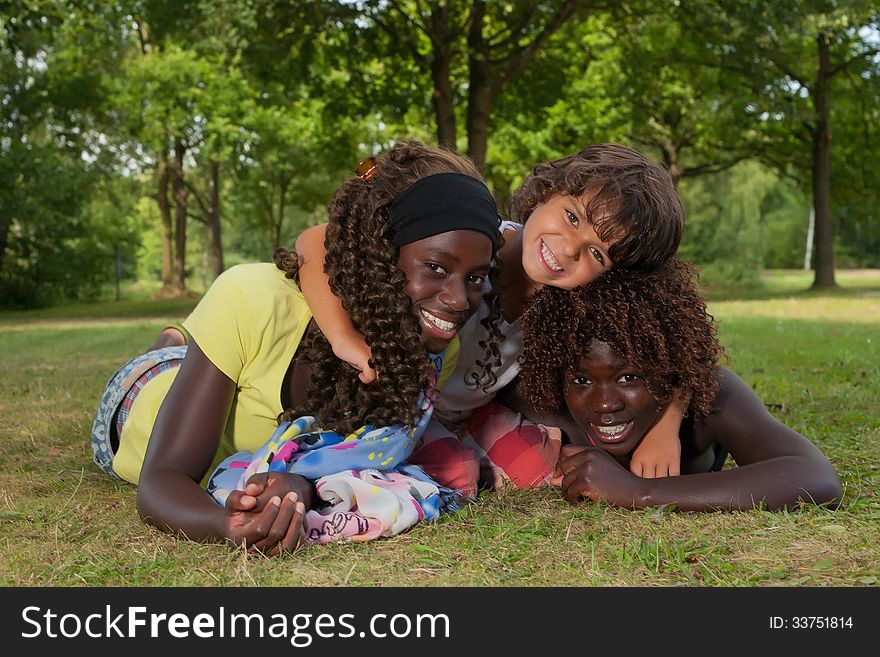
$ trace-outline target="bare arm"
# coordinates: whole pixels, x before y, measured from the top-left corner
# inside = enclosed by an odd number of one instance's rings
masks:
[[[604,452],[596,449],[586,449],[576,454],[567,452],[560,465],[564,472],[563,495],[573,502],[583,496],[606,500],[618,506],[641,508],[671,504],[684,511],[742,510],[763,507],[772,511],[797,504],[798,500],[835,506],[841,501],[842,491],[835,469],[818,448],[801,435],[773,418],[753,391],[734,373],[724,370],[722,377],[717,410],[694,428],[698,448],[706,448],[715,441],[726,447],[739,466],[733,469],[658,479],[637,479]]]
[[[679,434],[683,417],[680,396],[676,393],[672,403],[668,404],[662,415],[634,451],[630,463],[630,471],[634,474],[647,478],[674,476],[680,475],[681,451],[681,444],[679,438]]]
[[[360,372],[359,378],[365,383],[370,383],[376,380],[377,374],[369,363],[371,352],[363,337],[355,328],[340,299],[334,295],[330,288],[329,278],[324,271],[326,223],[306,229],[301,233],[296,242],[295,247],[299,261],[299,282],[300,288],[313,314],[314,319],[321,331],[330,343],[337,357],[347,362]]]
[[[176,378],[158,414],[145,457],[138,488],[137,507],[142,520],[164,531],[175,532],[197,541],[228,541],[264,549],[292,549],[301,541],[303,507],[311,501],[297,494],[298,488],[292,486],[257,511],[255,496],[236,492],[231,495],[226,507],[220,507],[198,484],[211,465],[227,421],[236,385],[205,356],[193,340]]]
[[[514,411],[521,414],[533,423],[560,428],[565,437],[564,442],[580,445],[586,444],[586,437],[584,432],[566,410],[557,413],[547,414],[538,414],[526,401],[519,392],[517,385],[519,374],[516,379],[499,391],[495,398],[496,402],[500,403]]]

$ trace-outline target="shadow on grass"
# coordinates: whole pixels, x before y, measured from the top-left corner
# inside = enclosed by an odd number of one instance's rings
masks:
[[[0,329],[5,324],[24,324],[41,322],[49,320],[95,320],[141,318],[162,318],[176,316],[183,318],[188,315],[198,302],[199,298],[182,298],[157,300],[145,299],[115,302],[111,301],[86,304],[78,304],[19,311],[0,311]]]
[[[836,275],[837,287],[813,289],[813,273],[809,271],[795,270],[766,270],[757,283],[744,286],[712,284],[704,285],[703,292],[709,301],[756,301],[795,298],[808,299],[834,297],[843,298],[880,297],[880,270],[839,270]]]

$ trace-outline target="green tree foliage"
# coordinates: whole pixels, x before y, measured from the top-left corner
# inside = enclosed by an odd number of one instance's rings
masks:
[[[670,168],[687,203],[689,223],[681,253],[699,263],[712,281],[752,282],[761,266],[802,267],[810,204],[828,213],[817,212],[816,265],[824,277],[834,254],[845,265],[880,266],[880,149],[880,64],[877,10],[865,0],[781,0],[771,3],[712,0],[613,3],[569,1],[410,0],[339,2],[328,0],[117,0],[101,3],[66,0],[17,0],[0,4],[0,304],[38,304],[98,294],[112,285],[114,253],[121,248],[125,276],[160,277],[168,293],[182,294],[190,278],[201,288],[226,266],[247,259],[267,259],[276,245],[290,245],[301,228],[323,220],[332,188],[363,158],[407,137],[443,144],[474,155],[503,203],[536,163],[572,153],[593,142],[629,143]]]
[[[618,25],[619,53],[614,66],[609,67],[604,87],[613,98],[620,99],[629,137],[634,143],[657,157],[669,170],[675,180],[719,172],[755,155],[761,144],[761,134],[754,129],[747,110],[750,99],[727,81],[723,70],[705,65],[701,59],[702,41],[700,36],[665,12],[623,13]]]
[[[481,169],[485,169],[493,114],[499,100],[513,83],[531,66],[535,58],[569,20],[576,16],[586,16],[593,3],[564,0],[488,2],[484,0],[445,0],[386,2],[382,0],[362,0],[351,4],[356,12],[349,10],[343,18],[348,29],[364,35],[361,43],[369,43],[372,54],[384,62],[395,62],[403,57],[422,74],[416,80],[430,79],[430,86],[419,85],[420,93],[413,96],[424,98],[427,90],[433,111],[438,144],[451,148],[458,146],[458,129],[463,113],[466,132],[467,151]],[[393,76],[395,87],[408,78]]]
[[[503,102],[498,103],[494,121],[493,138],[489,146],[489,177],[499,197],[509,197],[534,164],[571,154],[592,143],[628,141],[628,128],[623,107],[614,96],[607,93],[609,81],[619,75],[619,44],[612,17],[603,14],[568,22],[550,42],[535,57],[534,65],[525,70],[518,79],[512,82]]]
[[[99,31],[98,36],[83,44],[82,33],[95,27],[96,19],[86,11],[66,2],[9,2],[0,16],[0,229],[0,304],[7,306],[30,306],[95,296],[112,275],[116,244],[130,247],[136,241],[128,226],[97,210],[94,199],[108,185],[94,132],[91,110],[101,103],[102,87],[93,70],[113,54],[116,43],[113,36]]]
[[[790,181],[780,180],[774,171],[755,161],[741,163],[715,175],[696,177],[683,181],[680,190],[686,210],[687,226],[679,254],[684,258],[701,266],[703,280],[710,284],[755,284],[764,265],[779,267],[799,267],[803,264],[804,245],[809,209],[805,207],[803,197]]]
[[[869,81],[876,73],[878,63],[880,16],[876,4],[862,0],[782,0],[771,3],[717,0],[713,1],[681,3],[677,16],[682,23],[703,39],[702,61],[716,68],[734,85],[750,98],[748,109],[756,128],[768,135],[759,156],[785,173],[795,172],[811,188],[816,220],[815,243],[815,287],[834,286],[834,258],[835,226],[831,195],[832,172],[835,165],[848,169],[850,163],[841,160],[832,138],[837,125],[845,124],[854,118],[841,115],[839,99],[846,76],[858,96],[870,92]],[[875,108],[879,100],[875,94],[867,103]]]
[[[346,80],[327,71],[327,59],[321,59],[320,3],[247,2],[241,3],[196,1],[187,3],[146,2],[134,18],[139,47],[127,58],[128,73],[117,85],[119,105],[125,109],[129,139],[140,147],[141,169],[153,171],[153,184],[162,226],[163,260],[174,262],[163,267],[166,293],[174,294],[185,288],[188,218],[195,218],[204,224],[205,265],[210,271],[209,280],[222,271],[224,261],[221,225],[232,231],[236,259],[241,253],[271,255],[272,248],[291,238],[285,227],[290,215],[300,213],[300,229],[320,199],[325,203],[339,170],[339,154],[354,151],[350,119],[335,118],[325,101],[310,100],[307,81],[320,79],[320,90],[341,97]],[[235,208],[229,217],[224,209]]]
[[[250,139],[238,167],[235,193],[238,207],[245,209],[242,225],[249,229],[256,229],[261,237],[260,256],[266,258],[276,246],[292,245],[294,237],[308,224],[324,220],[322,211],[339,179],[352,171],[357,163],[351,160],[352,153],[356,152],[356,130],[351,121],[333,120],[322,100],[303,98],[286,107],[277,105],[261,106],[255,109],[247,120]],[[328,131],[324,125],[335,125],[335,131]]]
[[[790,177],[776,178],[763,197],[760,208],[764,238],[763,243],[764,266],[770,268],[784,268],[791,269],[804,267],[811,202],[809,193],[800,185]]]

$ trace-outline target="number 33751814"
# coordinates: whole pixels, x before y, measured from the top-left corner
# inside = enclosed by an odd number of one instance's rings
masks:
[[[853,624],[852,617],[836,616],[795,616],[788,618],[777,616],[770,616],[770,629],[853,629]]]

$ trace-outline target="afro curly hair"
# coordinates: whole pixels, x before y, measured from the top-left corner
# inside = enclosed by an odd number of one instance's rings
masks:
[[[697,284],[697,272],[693,265],[674,258],[654,273],[641,274],[631,270],[614,268],[602,274],[596,281],[571,291],[546,286],[530,300],[522,318],[525,348],[521,359],[520,390],[527,402],[539,413],[552,413],[565,408],[564,385],[567,373],[578,364],[594,338],[605,342],[630,366],[641,373],[651,394],[662,404],[668,404],[676,391],[689,401],[686,411],[705,416],[711,412],[711,405],[718,391],[718,363],[725,353],[716,336],[716,325]]]

